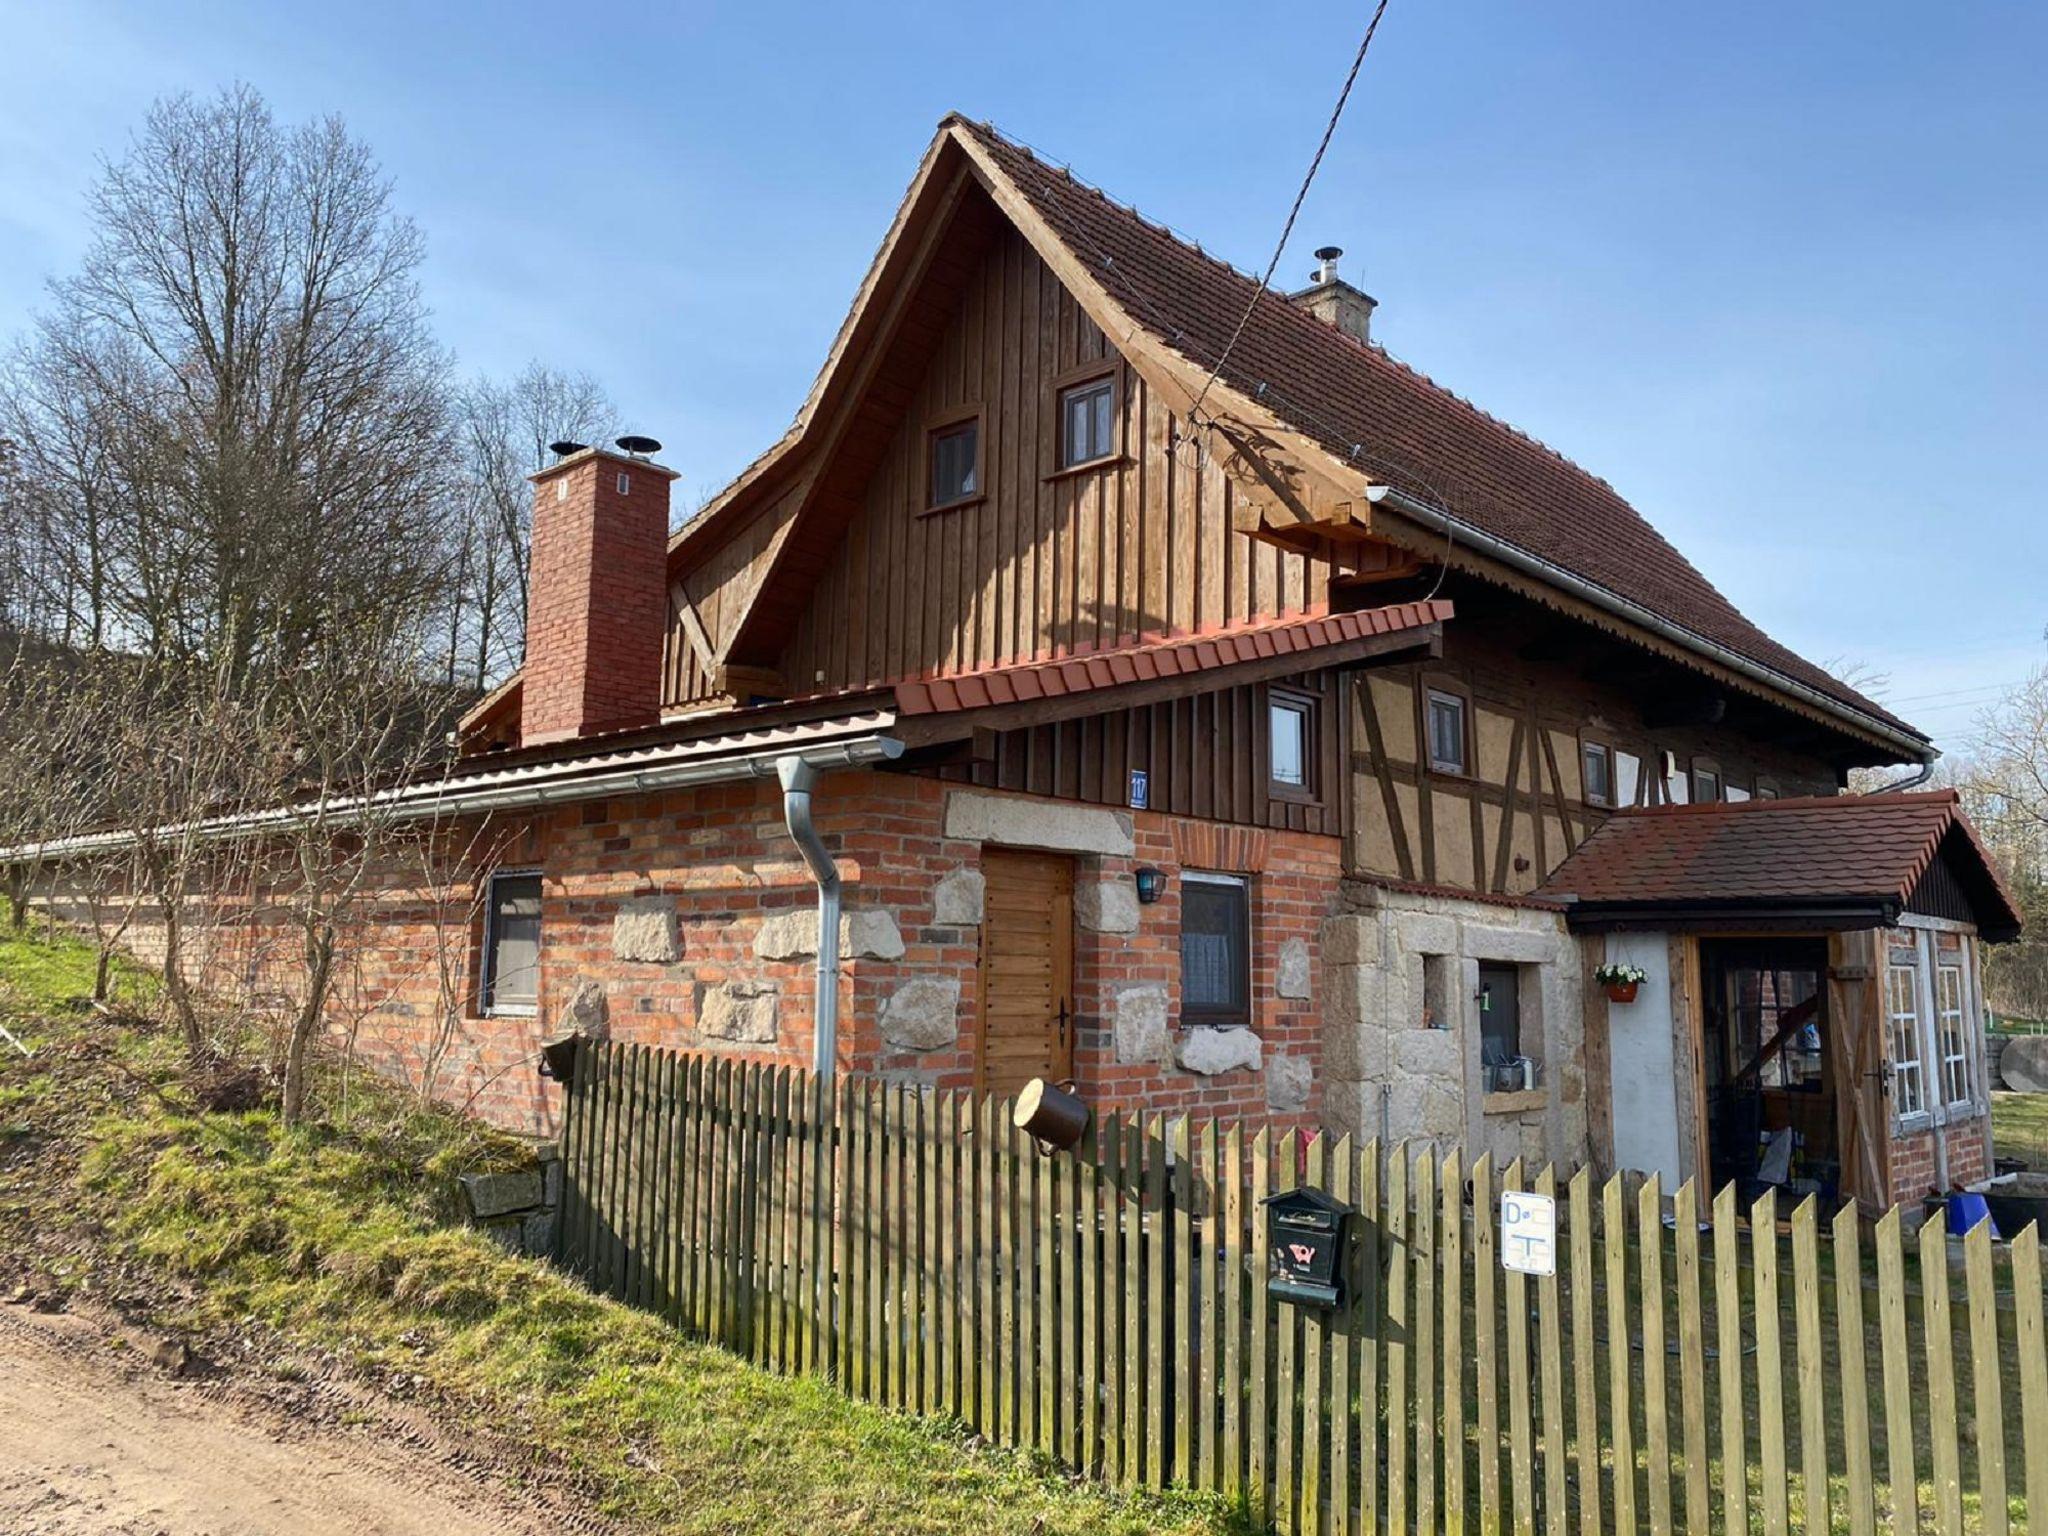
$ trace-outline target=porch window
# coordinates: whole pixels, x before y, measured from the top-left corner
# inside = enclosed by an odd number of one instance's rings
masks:
[[[1583,784],[1583,796],[1588,805],[1611,806],[1615,804],[1614,789],[1613,756],[1609,747],[1602,743],[1587,740],[1582,746]]]
[[[1625,750],[1617,750],[1613,756],[1614,778],[1614,805],[1621,807],[1633,807],[1639,802],[1643,766],[1641,758]]]
[[[940,509],[978,496],[980,490],[979,459],[979,418],[970,418],[935,430],[930,438],[929,508]]]
[[[1911,965],[1892,964],[1887,967],[1886,985],[1887,1031],[1892,1068],[1893,1110],[1900,1121],[1924,1115],[1928,1108],[1921,1037],[1916,968]]]
[[[1717,802],[1722,798],[1722,781],[1720,772],[1717,766],[1705,760],[1695,760],[1692,775],[1692,798],[1694,803],[1709,804]]]
[[[1951,1107],[1974,1107],[1976,1099],[1964,1002],[1963,971],[1958,965],[1942,964],[1936,970],[1936,1012],[1937,1034],[1941,1055],[1942,1083],[1945,1102]]]
[[[486,896],[481,952],[480,1010],[493,1016],[530,1016],[536,1012],[538,992],[538,963],[541,933],[541,877],[537,872],[500,873],[490,878]]]
[[[1249,961],[1250,957],[1249,887],[1243,877],[1189,871],[1182,874],[1181,949],[1181,1014],[1187,1022],[1214,1025],[1248,1024],[1250,1019]]]
[[[1059,468],[1066,469],[1109,458],[1114,451],[1114,380],[1105,375],[1061,390],[1058,398],[1060,427]]]
[[[1269,789],[1276,797],[1299,800],[1308,798],[1313,791],[1312,776],[1315,701],[1308,696],[1275,689],[1269,695]]]
[[[1468,770],[1466,701],[1459,695],[1432,689],[1427,694],[1428,739],[1431,769],[1436,772],[1463,776]]]

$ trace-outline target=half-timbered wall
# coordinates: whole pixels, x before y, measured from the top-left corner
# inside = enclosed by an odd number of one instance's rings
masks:
[[[1745,733],[1700,727],[1646,728],[1641,692],[1606,685],[1577,668],[1525,659],[1509,644],[1455,620],[1447,626],[1442,660],[1376,669],[1359,674],[1350,696],[1353,803],[1350,868],[1354,874],[1506,894],[1534,890],[1608,811],[1584,799],[1582,745],[1592,739],[1641,764],[1631,804],[1660,804],[1665,796],[1663,752],[1673,753],[1684,776],[1697,766],[1710,768],[1720,782],[1750,794],[1833,793],[1835,782],[1825,762]],[[1467,699],[1469,777],[1431,771],[1424,746],[1425,697],[1435,687]]]
[[[1202,461],[1193,442],[1177,443],[1175,422],[1018,234],[1007,229],[994,239],[948,328],[780,663],[785,684],[796,693],[1069,652],[1149,631],[1189,630],[1301,609],[1327,599],[1327,567],[1231,531],[1231,488],[1213,459]],[[1059,389],[1107,370],[1116,378],[1115,455],[1091,469],[1058,472],[1055,404]],[[928,510],[928,440],[932,430],[978,411],[981,422],[981,496],[943,511]]]
[[[670,583],[670,612],[663,671],[663,706],[669,708],[717,697],[711,663],[741,617],[767,571],[776,543],[796,509],[795,495],[787,492],[768,503],[699,565]]]

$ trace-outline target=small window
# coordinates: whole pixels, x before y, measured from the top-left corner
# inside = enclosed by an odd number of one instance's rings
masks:
[[[1730,780],[1723,787],[1724,798],[1730,803],[1739,803],[1746,802],[1752,799],[1752,795],[1749,789]]]
[[[1963,972],[1959,966],[1944,964],[1937,968],[1936,1006],[1937,1036],[1941,1053],[1942,1085],[1946,1104],[1956,1107],[1975,1105],[1976,1095],[1969,1050],[1969,1041],[1964,1004]]]
[[[1269,785],[1272,793],[1285,798],[1306,799],[1313,794],[1312,769],[1314,754],[1314,700],[1304,696],[1275,690],[1269,696]]]
[[[941,508],[979,495],[979,419],[969,419],[935,431],[931,436],[930,507]]]
[[[1481,1056],[1483,1067],[1508,1067],[1523,1055],[1519,1015],[1519,979],[1517,967],[1507,964],[1482,964],[1479,968],[1479,990],[1477,1001],[1480,1018]]]
[[[1642,779],[1642,759],[1635,754],[1624,750],[1614,752],[1614,805],[1621,807],[1633,807],[1639,802]]]
[[[1114,380],[1106,376],[1061,390],[1058,399],[1060,428],[1059,467],[1064,469],[1108,458],[1114,451]]]
[[[1250,1023],[1249,985],[1250,931],[1248,882],[1241,877],[1189,872],[1182,876],[1181,947],[1182,1017],[1189,1022],[1216,1025]]]
[[[1893,1111],[1902,1120],[1925,1114],[1927,1100],[1917,996],[1917,974],[1913,965],[1889,964],[1886,980],[1887,1031],[1892,1073]]]
[[[531,1015],[536,1011],[538,994],[538,965],[541,934],[541,877],[537,872],[493,875],[488,885],[482,950],[481,1011],[488,1015]]]
[[[1602,743],[1587,741],[1582,746],[1583,796],[1588,805],[1610,806],[1615,805],[1613,767],[1613,756],[1610,748]]]
[[[1692,776],[1692,798],[1694,803],[1711,804],[1721,800],[1721,776],[1717,767],[1710,763],[1695,759]]]
[[[1662,753],[1665,803],[1676,805],[1689,804],[1691,783],[1689,773],[1674,753],[1666,751]]]
[[[1466,702],[1461,696],[1433,689],[1427,695],[1428,737],[1431,769],[1440,773],[1463,775],[1468,771]]]
[[[1761,777],[1756,780],[1755,797],[1760,800],[1774,800],[1779,798],[1779,791],[1772,781]]]

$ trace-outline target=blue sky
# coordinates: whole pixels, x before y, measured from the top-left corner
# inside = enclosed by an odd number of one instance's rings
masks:
[[[2048,9],[2026,4],[1665,4],[1395,0],[1280,274],[1299,281],[1321,242],[1344,245],[1347,273],[1382,300],[1375,333],[1400,357],[1611,480],[1757,621],[1805,654],[1889,672],[1890,701],[1952,748],[1964,744],[1976,707],[2043,657],[2043,490],[2048,478],[2048,92],[2039,87]],[[531,358],[595,373],[700,498],[778,435],[805,391],[938,117],[954,107],[990,120],[1244,268],[1262,267],[1369,7],[1207,4],[551,6],[0,3],[0,335],[16,334],[84,245],[83,188],[157,95],[247,79],[288,119],[337,110],[376,148],[430,242],[425,284],[442,336],[468,368],[510,373]]]

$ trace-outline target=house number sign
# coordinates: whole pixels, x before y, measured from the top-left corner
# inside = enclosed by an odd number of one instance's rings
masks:
[[[1501,1198],[1500,1252],[1502,1265],[1507,1270],[1544,1277],[1556,1274],[1556,1224],[1555,1201],[1552,1197],[1526,1192],[1504,1192]]]
[[[1149,771],[1141,769],[1132,769],[1129,773],[1128,803],[1134,809],[1145,809],[1149,807]]]

